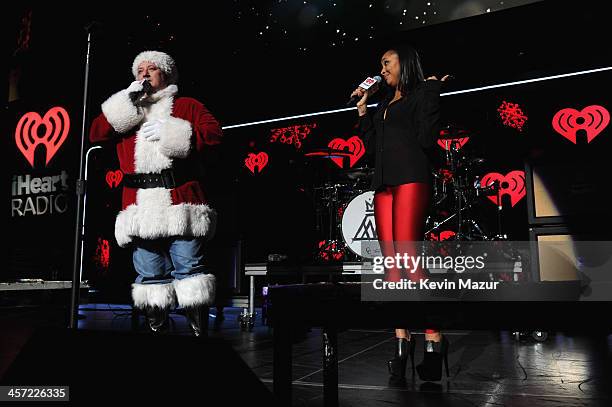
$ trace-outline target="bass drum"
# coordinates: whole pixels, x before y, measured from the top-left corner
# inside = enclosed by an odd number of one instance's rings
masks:
[[[362,258],[370,259],[381,254],[380,246],[377,239],[376,227],[374,213],[374,191],[367,191],[353,197],[344,210],[342,217],[341,227],[343,240],[350,251]]]

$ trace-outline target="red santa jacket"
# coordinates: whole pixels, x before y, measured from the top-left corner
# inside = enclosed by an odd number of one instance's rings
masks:
[[[145,108],[133,106],[126,89],[116,93],[102,104],[102,113],[93,122],[90,132],[90,142],[115,141],[121,170],[126,174],[143,173],[160,173],[165,169],[170,169],[180,164],[182,168],[192,166],[196,179],[198,154],[206,145],[219,144],[222,134],[219,124],[209,111],[195,99],[183,97],[174,98],[178,90],[176,85],[171,85],[150,96],[154,103]],[[115,235],[119,245],[125,247],[136,237],[151,239],[174,236],[193,237],[210,237],[214,232],[215,212],[206,202],[202,187],[195,179],[173,189],[159,188],[138,189],[123,187],[122,210],[117,216],[115,224]],[[149,141],[139,134],[143,122],[162,119],[159,134],[159,141]]]

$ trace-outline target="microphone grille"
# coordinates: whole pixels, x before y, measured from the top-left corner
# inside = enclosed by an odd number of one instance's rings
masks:
[[[376,82],[380,82],[382,81],[382,77],[378,75],[374,76],[373,78]]]

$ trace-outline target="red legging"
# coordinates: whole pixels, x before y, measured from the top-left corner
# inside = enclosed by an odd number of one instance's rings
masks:
[[[388,257],[395,257],[396,253],[401,255],[416,256],[418,251],[413,242],[422,241],[425,221],[430,201],[431,191],[430,185],[426,183],[409,183],[396,186],[386,187],[376,192],[374,198],[374,210],[377,233],[383,256]],[[409,278],[413,280],[424,278],[424,271],[419,267],[412,273],[408,273],[404,270],[393,267],[386,270],[386,281],[399,281],[403,278]],[[438,331],[427,329],[425,333],[434,333]]]

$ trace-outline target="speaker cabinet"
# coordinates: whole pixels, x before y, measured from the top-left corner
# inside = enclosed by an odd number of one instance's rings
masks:
[[[530,237],[535,249],[535,259],[532,272],[540,281],[571,281],[579,279],[579,265],[574,244],[574,236],[569,234],[567,227],[560,226],[558,227],[536,227],[530,229]]]
[[[598,160],[589,162],[559,160],[534,161],[525,165],[525,178],[527,189],[527,198],[528,220],[530,225],[579,224],[584,227],[591,222],[594,231],[598,222],[606,219],[607,209],[610,205],[607,198],[608,178],[609,171],[605,168],[605,163]]]

